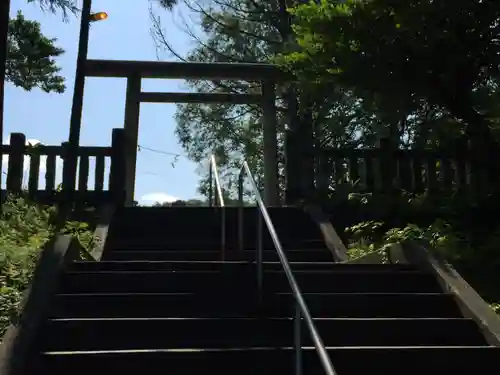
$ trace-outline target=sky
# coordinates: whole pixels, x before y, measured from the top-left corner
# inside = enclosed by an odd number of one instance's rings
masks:
[[[79,31],[79,19],[73,15],[67,23],[62,20],[62,15],[42,11],[36,2],[28,4],[25,0],[12,1],[11,17],[21,10],[27,19],[39,21],[45,36],[57,39],[56,45],[66,51],[57,61],[66,80],[67,89],[64,94],[49,94],[37,89],[27,92],[8,84],[5,91],[4,142],[8,143],[10,132],[23,132],[32,143],[40,142],[46,145],[58,145],[68,139],[71,106]],[[135,199],[141,204],[151,204],[157,201],[197,198],[198,166],[187,159],[174,133],[175,125],[175,104],[145,103],[140,106],[139,145],[143,147],[138,154]],[[88,58],[116,60],[174,60],[168,53],[158,53],[151,35],[151,24],[149,12],[150,0],[93,0],[93,12],[104,11],[108,12],[108,19],[91,25]],[[126,80],[119,78],[86,78],[82,123],[81,144],[88,146],[110,146],[112,128],[123,128]],[[183,19],[189,21],[189,15],[181,8],[171,13],[160,9],[157,14],[161,15],[164,32],[180,54],[186,54],[195,44],[182,30]],[[144,80],[142,84],[143,91],[179,92],[187,90],[183,80]],[[177,157],[147,150],[145,148],[181,155]],[[58,162],[59,178],[61,166]],[[40,181],[44,180],[41,171]],[[5,157],[2,161],[5,169]],[[94,184],[91,177],[89,183]]]

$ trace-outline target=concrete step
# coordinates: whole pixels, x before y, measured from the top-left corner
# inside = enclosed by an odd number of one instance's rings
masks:
[[[123,250],[140,250],[159,251],[182,250],[200,250],[219,251],[222,247],[222,241],[220,235],[215,235],[211,237],[196,236],[195,238],[188,238],[189,233],[183,233],[181,237],[175,238],[170,235],[170,231],[164,231],[161,237],[156,237],[148,235],[140,236],[132,233],[130,238],[123,235],[123,230],[115,235],[110,234],[106,240],[106,251]],[[302,238],[298,239],[281,236],[279,238],[281,244],[284,249],[327,249],[323,239]],[[244,241],[244,250],[253,250],[257,247],[255,236],[251,237],[253,238]],[[227,251],[239,251],[239,246],[237,241],[227,241],[226,246]],[[276,249],[273,243],[270,239],[263,242],[263,248],[271,250]]]
[[[295,313],[294,299],[290,292],[271,295],[265,299],[263,305],[259,306],[256,294],[247,295],[237,292],[223,296],[215,291],[206,293],[143,293],[83,294],[59,294],[55,296],[50,316],[56,318],[128,317],[134,318],[165,317],[203,318],[212,317],[252,317],[260,315],[270,317],[293,317]],[[462,316],[452,294],[429,293],[304,293],[304,297],[312,316],[320,318],[453,318]]]
[[[52,319],[46,323],[41,333],[43,351],[77,351],[151,349],[222,348],[281,347],[294,345],[294,321],[290,318],[214,318],[210,319],[196,318],[143,318],[139,319],[121,318],[96,318],[94,319]],[[488,344],[472,319],[432,319],[341,319],[323,318],[314,320],[325,346],[483,346]],[[310,346],[314,345],[304,326],[302,345]]]
[[[63,275],[60,286],[60,293],[102,293],[125,292],[194,292],[217,291],[221,293],[233,290],[239,290],[243,293],[255,290],[256,284],[256,276],[254,272],[190,271],[103,271],[99,272],[67,272]],[[428,293],[440,291],[440,287],[433,275],[417,271],[406,271],[366,272],[362,274],[347,270],[328,270],[314,271],[302,270],[293,272],[302,292],[331,292],[352,293],[360,292],[369,293],[380,292],[405,293]],[[270,292],[290,292],[290,283],[283,272],[269,270],[264,272],[264,287]]]
[[[181,250],[151,250],[146,248],[142,248],[138,250],[125,250],[121,249],[112,251],[104,251],[102,260],[128,261],[135,260],[166,261],[172,260],[177,261],[214,261],[221,260],[222,254],[221,249],[211,250],[195,250],[191,249]],[[332,262],[334,259],[330,250],[326,249],[316,250],[318,249],[305,249],[301,250],[286,250],[286,254],[290,262]],[[256,250],[246,250],[242,253],[234,250],[225,252],[225,260],[256,260]],[[279,261],[276,249],[264,250],[264,260],[271,261]]]
[[[163,261],[76,261],[68,265],[67,270],[73,272],[123,271],[214,271],[221,270],[228,272],[255,271],[257,264],[253,261]],[[386,272],[391,270],[404,271],[412,271],[417,269],[414,266],[406,264],[357,264],[349,265],[330,262],[291,262],[290,265],[293,270],[332,270],[348,268],[352,272]],[[283,270],[282,262],[276,261],[274,262],[263,262],[263,268],[269,270]]]
[[[169,372],[206,374],[272,374],[291,374],[294,370],[295,351],[291,348],[255,348],[255,349],[211,350],[165,350],[61,353],[55,352],[42,355],[36,369],[38,373],[85,375],[92,373],[140,373],[145,375],[162,374]],[[500,356],[500,348],[492,347],[366,347],[358,348],[346,347],[340,348],[328,348],[328,353],[338,375],[356,375],[365,374],[369,368],[369,374],[382,375],[440,375],[444,374],[465,375],[488,375],[496,373]],[[307,374],[325,374],[314,348],[302,350],[303,367]]]

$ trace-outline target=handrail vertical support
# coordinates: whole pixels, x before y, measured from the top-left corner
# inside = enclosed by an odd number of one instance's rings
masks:
[[[302,316],[301,318],[301,313],[299,304],[295,302],[295,307],[294,330],[294,337],[295,359],[295,375],[302,375],[302,369],[303,371],[302,362],[302,341],[301,322]]]
[[[226,210],[224,206],[222,206],[221,209],[221,261],[225,261],[226,245]]]
[[[217,206],[220,210],[215,211],[220,215],[221,245],[221,253],[220,257],[221,261],[225,261],[226,245],[226,212],[223,193],[221,184],[216,163],[216,157],[212,154],[210,159],[209,172],[209,207]],[[215,187],[215,193],[215,197],[213,189]]]
[[[238,245],[241,255],[244,249],[244,213],[243,190],[243,168],[238,177],[238,198],[239,202],[238,217]]]
[[[212,162],[210,162],[209,169],[209,207],[212,207],[213,205],[213,167]]]
[[[257,270],[257,285],[258,289],[259,301],[262,302],[263,298],[263,221],[262,216],[260,211],[257,206],[256,212],[257,216],[257,252],[256,256]]]

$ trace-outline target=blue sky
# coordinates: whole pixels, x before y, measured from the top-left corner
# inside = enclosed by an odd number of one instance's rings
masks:
[[[39,21],[46,36],[58,38],[57,45],[67,51],[58,61],[62,74],[66,78],[67,90],[64,94],[48,94],[38,90],[27,92],[7,84],[5,95],[4,140],[8,140],[8,135],[13,132],[23,132],[28,139],[34,139],[48,145],[57,145],[67,140],[72,96],[79,30],[79,18],[73,17],[65,24],[61,16],[43,12],[36,3],[27,4],[24,0],[13,1],[11,12],[12,16],[21,9],[26,18]],[[184,200],[198,196],[196,190],[198,178],[196,170],[200,167],[186,159],[174,133],[175,125],[174,118],[175,104],[159,104],[141,104],[139,144],[145,147],[181,155],[173,168],[174,157],[144,150],[138,153],[135,199],[144,204],[173,197]],[[154,60],[160,59],[167,60],[174,58],[164,53],[158,55],[150,33],[149,0],[93,0],[93,11],[107,11],[109,19],[93,24],[90,31],[89,58],[104,59]],[[112,128],[123,127],[126,79],[86,78],[81,140],[81,145],[110,146]],[[161,10],[162,22],[169,40],[182,55],[186,53],[195,45],[177,25],[182,23],[179,10],[173,14]],[[143,91],[186,91],[182,80],[143,80]]]

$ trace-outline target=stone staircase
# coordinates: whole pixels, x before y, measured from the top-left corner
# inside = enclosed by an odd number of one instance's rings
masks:
[[[221,261],[220,210],[213,208],[176,207],[172,208],[126,208],[117,213],[110,226],[107,242],[101,262],[73,262],[64,272],[51,305],[51,311],[37,336],[35,357],[30,364],[30,374],[72,375],[140,373],[144,375],[171,374],[300,374],[295,367],[294,326],[295,305],[290,287],[269,236],[264,236],[264,296],[259,300],[256,278],[255,255],[257,208],[246,208],[244,214],[244,250],[240,252],[237,237],[238,209],[227,208],[227,248],[225,261]],[[338,375],[495,374],[499,367],[500,348],[489,345],[475,322],[463,316],[453,296],[443,292],[435,277],[410,265],[333,264],[333,256],[324,245],[317,227],[302,211],[292,208],[270,208],[270,214],[302,292]],[[303,331],[302,372],[307,375],[324,373],[305,327]]]

